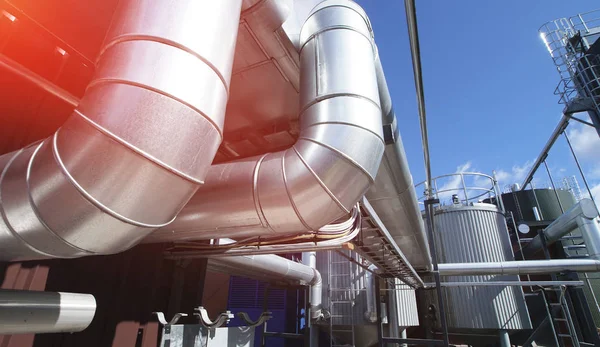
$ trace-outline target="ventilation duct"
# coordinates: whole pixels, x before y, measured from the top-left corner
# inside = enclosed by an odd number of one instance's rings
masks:
[[[96,254],[116,253],[131,247],[153,230],[168,225],[204,181],[211,162],[220,143],[242,0],[181,0],[175,1],[123,0],[119,5],[97,62],[96,74],[72,116],[53,136],[37,144],[0,157],[0,203],[2,218],[0,222],[0,260],[17,260],[56,257],[65,258]]]
[[[543,236],[547,245],[551,245],[557,241],[563,236],[577,228],[579,228],[590,257],[594,259],[600,259],[600,226],[598,223],[598,211],[594,203],[591,199],[583,199],[576,204],[553,222],[544,230]],[[523,251],[533,253],[541,249],[543,245],[540,235],[534,237]]]
[[[225,237],[271,236],[317,230],[323,226],[348,214],[354,205],[364,194],[375,179],[384,149],[380,105],[375,64],[375,47],[370,24],[364,11],[356,3],[345,0],[321,2],[310,14],[301,31],[300,65],[301,69],[300,94],[300,135],[293,148],[257,157],[211,166],[206,181],[173,223],[149,236],[149,242],[203,239]]]

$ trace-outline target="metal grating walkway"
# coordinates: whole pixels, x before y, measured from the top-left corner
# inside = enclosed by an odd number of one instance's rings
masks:
[[[382,276],[392,278],[398,278],[413,288],[419,288],[424,286],[423,280],[419,276],[407,260],[405,256],[394,241],[386,228],[368,201],[364,197],[361,202],[361,211],[363,222],[363,226],[359,240],[354,242],[357,252],[374,264],[383,271]]]

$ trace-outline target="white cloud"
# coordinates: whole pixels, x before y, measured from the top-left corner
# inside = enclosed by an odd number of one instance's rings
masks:
[[[597,161],[600,157],[600,137],[593,127],[581,124],[577,124],[570,127],[570,130],[567,132],[572,145],[577,156],[578,156],[585,161]]]
[[[534,160],[529,160],[521,165],[513,165],[510,170],[506,170],[502,169],[496,170],[496,178],[501,189],[502,189],[506,186],[509,186],[515,183],[521,184],[527,174],[533,165]]]

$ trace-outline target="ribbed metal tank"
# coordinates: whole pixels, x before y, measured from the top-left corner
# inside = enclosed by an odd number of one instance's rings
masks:
[[[512,261],[514,258],[504,217],[495,204],[475,203],[468,206],[460,204],[456,205],[444,206],[436,210],[434,215],[435,237],[439,263],[458,263]],[[458,329],[502,329],[506,330],[531,329],[531,324],[523,292],[520,287],[484,286],[468,286],[464,287],[448,287],[444,288],[448,327]],[[441,280],[444,282],[482,282],[519,280],[518,276],[447,276]],[[434,292],[428,295],[429,304],[437,306]]]

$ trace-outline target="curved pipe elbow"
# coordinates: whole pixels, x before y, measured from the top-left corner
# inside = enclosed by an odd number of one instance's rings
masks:
[[[289,234],[316,230],[348,214],[352,207],[365,193],[375,179],[384,151],[380,102],[377,81],[375,47],[369,22],[363,10],[353,2],[345,0],[324,1],[311,12],[301,31],[300,132],[298,140],[290,149],[253,158],[213,166],[209,171],[206,185],[202,186],[174,223],[150,236],[147,242],[156,242],[227,237],[241,237]]]

